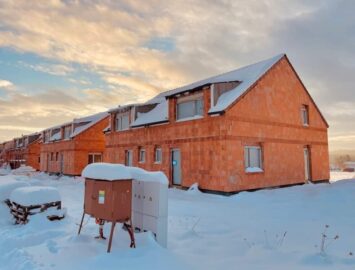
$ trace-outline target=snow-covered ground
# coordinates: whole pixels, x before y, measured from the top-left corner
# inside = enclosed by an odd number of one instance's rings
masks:
[[[85,218],[85,225],[79,237],[77,233],[83,207],[83,179],[66,177],[57,178],[42,174],[33,174],[33,176],[9,175],[0,177],[0,189],[2,181],[24,181],[32,185],[49,186],[58,188],[67,211],[67,217],[60,221],[49,222],[43,215],[35,215],[27,225],[13,225],[11,217],[5,204],[0,206],[0,269],[76,269],[128,269],[132,270],[139,269],[251,269],[355,269],[355,231],[355,179],[335,182],[331,184],[308,185],[279,189],[245,192],[228,197],[200,193],[198,190],[184,191],[173,189],[169,191],[169,222],[168,248],[164,249],[157,245],[149,233],[136,234],[138,248],[130,250],[128,234],[117,226],[111,253],[106,254],[107,242],[94,239],[99,230],[92,219]],[[326,225],[329,226],[326,231],[325,252],[320,252],[322,235]],[[332,179],[339,180],[340,175],[332,174]],[[109,226],[105,226],[105,234],[109,235]],[[347,175],[341,177],[348,178],[355,177]]]

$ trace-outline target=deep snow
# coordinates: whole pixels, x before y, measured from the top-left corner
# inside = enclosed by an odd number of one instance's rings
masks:
[[[128,234],[117,226],[111,254],[106,254],[107,242],[94,239],[99,231],[93,220],[86,217],[81,235],[76,236],[83,206],[83,179],[66,177],[58,178],[41,173],[31,177],[14,175],[1,176],[0,181],[24,181],[32,185],[57,187],[62,197],[63,206],[67,208],[67,217],[60,221],[50,222],[42,215],[33,216],[27,225],[13,225],[6,205],[0,205],[0,269],[132,269],[252,269],[355,269],[355,257],[348,254],[355,251],[355,180],[338,181],[330,184],[307,185],[253,192],[243,192],[230,197],[226,197],[201,193],[195,188],[189,191],[169,189],[168,248],[164,249],[157,245],[149,233],[136,234],[138,248],[130,250]],[[326,241],[326,245],[330,243],[324,254],[320,254],[321,235],[326,225],[330,225],[326,233],[330,239],[339,234],[339,239]],[[109,226],[105,225],[105,234],[108,235]],[[339,178],[339,175],[332,174],[332,178]],[[353,177],[349,174],[343,177]]]

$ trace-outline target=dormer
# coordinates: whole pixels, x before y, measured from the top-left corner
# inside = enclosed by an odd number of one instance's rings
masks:
[[[44,143],[48,143],[50,140],[51,134],[51,130],[45,130],[43,133],[43,141]]]
[[[63,126],[63,140],[69,140],[72,133],[73,126],[72,124],[68,124],[68,125]]]
[[[211,100],[210,103],[211,104],[210,108],[213,108],[217,103],[220,97],[224,94],[236,88],[241,82],[239,81],[233,81],[229,82],[225,82],[213,83],[210,88],[211,95],[210,93]]]
[[[59,127],[57,128],[55,128],[51,129],[50,134],[50,141],[56,141],[61,140],[61,128]]]
[[[126,106],[121,106],[117,108],[110,110],[111,118],[111,131],[115,131],[118,132],[128,130],[130,129],[130,125],[132,121],[133,118],[134,120],[134,114],[135,114],[133,105],[128,105]]]

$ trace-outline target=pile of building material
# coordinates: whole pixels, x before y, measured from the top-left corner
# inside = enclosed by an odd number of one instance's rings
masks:
[[[37,171],[32,167],[31,166],[21,165],[19,168],[12,170],[12,174],[17,175],[25,175],[29,176],[35,172]]]
[[[65,212],[61,210],[61,198],[59,193],[57,189],[52,187],[30,186],[26,187],[21,187],[14,189],[11,193],[9,198],[5,201],[9,207],[12,215],[14,216],[16,224],[25,224],[29,221],[29,217],[32,215],[44,212],[48,210],[47,218],[50,220],[59,220],[65,217]]]

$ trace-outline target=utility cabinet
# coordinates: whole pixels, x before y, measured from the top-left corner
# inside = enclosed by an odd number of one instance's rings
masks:
[[[145,231],[151,231],[155,234],[157,242],[163,247],[167,247],[167,227],[168,205],[168,186],[159,182],[133,180],[132,187],[132,218],[134,226],[139,229]]]
[[[132,180],[107,181],[91,179],[87,178],[85,181],[85,197],[84,212],[96,218],[109,221],[125,222],[131,219],[132,201]]]

